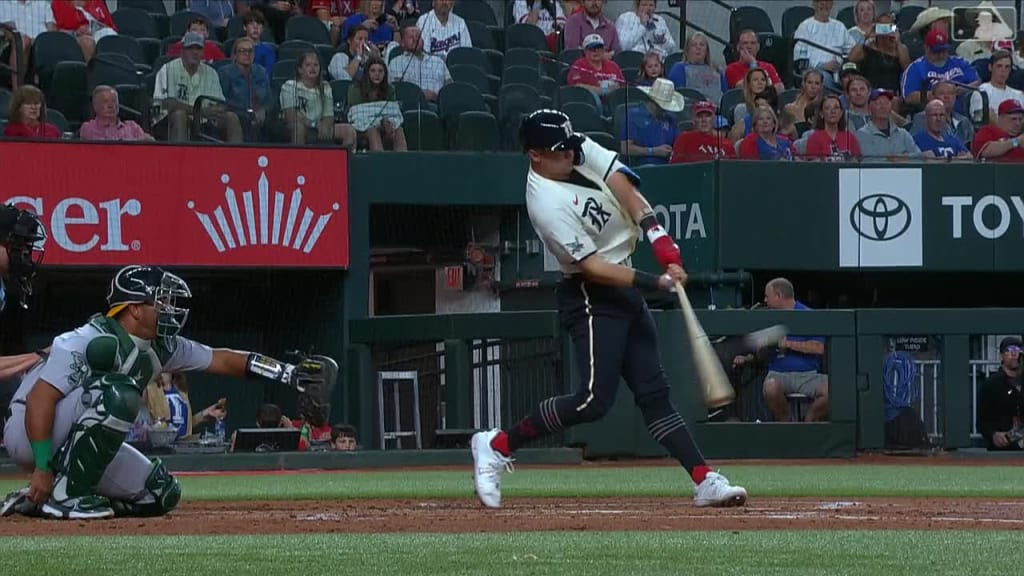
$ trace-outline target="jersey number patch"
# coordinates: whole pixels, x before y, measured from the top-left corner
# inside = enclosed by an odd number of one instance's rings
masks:
[[[588,197],[584,204],[582,215],[583,218],[589,218],[591,225],[596,228],[600,233],[609,220],[611,215],[608,211],[606,211],[600,203],[592,197]]]

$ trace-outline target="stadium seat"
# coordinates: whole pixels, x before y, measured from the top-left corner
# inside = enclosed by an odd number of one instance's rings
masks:
[[[518,23],[510,26],[505,29],[505,46],[506,52],[511,49],[520,47],[525,48],[531,48],[539,52],[548,52],[548,46],[546,37],[541,29],[535,25],[523,23]]]
[[[579,48],[563,49],[558,55],[557,59],[563,63],[570,66],[583,56],[583,50]]]
[[[145,127],[145,118],[148,113],[148,109],[150,105],[152,93],[146,91],[145,87],[141,85],[118,85],[114,87],[118,94],[118,98],[120,106],[120,117],[124,120],[132,120]]]
[[[145,11],[138,8],[129,8],[125,7],[113,12],[112,17],[120,35],[138,38],[161,38],[160,32],[153,16]]]
[[[331,41],[329,31],[319,19],[309,16],[293,16],[287,20],[285,35],[286,40],[301,40],[309,42],[313,44],[320,44],[331,45]]]
[[[180,37],[168,36],[161,39],[160,43],[160,47],[159,54],[167,54],[170,47],[176,43],[181,41]]]
[[[664,74],[667,75],[668,73],[675,64],[682,61],[685,55],[683,52],[675,52],[666,56],[664,60],[663,65]]]
[[[468,22],[472,21],[481,23],[488,26],[497,26],[498,22],[495,14],[489,4],[481,0],[462,0],[455,3],[453,10],[456,15],[458,15]]]
[[[135,64],[127,55],[120,53],[107,53],[101,54],[97,53],[88,64],[89,79],[88,85],[90,92],[95,86],[103,84],[111,86],[119,84],[141,84],[145,71],[138,69]]]
[[[609,110],[615,110],[618,105],[623,104],[633,105],[647,102],[649,99],[645,93],[635,86],[626,86],[628,87],[618,89],[610,93],[607,100]]]
[[[760,47],[758,54],[758,59],[771,63],[776,69],[781,78],[786,78],[792,53],[791,44],[784,38],[776,34],[768,33],[759,33],[758,36]]]
[[[442,125],[438,115],[428,110],[408,110],[403,113],[403,130],[405,133],[409,151],[440,151],[445,149]]]
[[[136,39],[143,51],[143,63],[152,67],[161,54],[160,50],[161,46],[160,40],[155,38],[136,38]]]
[[[168,16],[167,8],[164,0],[129,0],[132,6],[137,9],[143,10],[150,14]]]
[[[588,137],[598,144],[607,149],[615,151],[619,151],[621,147],[621,143],[616,137],[609,133],[604,131],[585,132]]]
[[[926,7],[917,5],[906,5],[899,10],[896,16],[896,24],[899,30],[905,31],[909,31],[920,13],[924,11]]]
[[[12,93],[6,89],[0,89],[0,119],[6,119],[8,116],[10,104],[12,97]]]
[[[142,46],[134,37],[119,35],[113,35],[102,38],[96,45],[96,54],[116,53],[126,56],[135,64],[145,64],[148,68],[148,63]]]
[[[729,41],[735,44],[739,32],[745,29],[751,29],[757,32],[775,32],[770,16],[761,8],[755,6],[740,6],[731,11],[729,19],[729,26],[730,32]]]
[[[84,63],[85,59],[78,44],[72,36],[63,32],[47,31],[37,35],[32,45],[32,58],[36,73],[39,77],[41,89],[47,93],[49,89],[49,82],[55,67],[59,62],[67,61]]]
[[[623,71],[628,68],[639,69],[642,65],[646,54],[635,51],[622,51],[617,53],[613,56],[613,60]]]
[[[278,52],[277,56],[279,60],[298,60],[301,55],[307,52],[317,52],[316,48],[312,43],[302,40],[287,40],[278,47]]]
[[[609,128],[604,118],[596,111],[594,107],[583,103],[567,103],[560,107],[561,111],[568,115],[575,131],[580,132],[607,132]]]
[[[55,125],[62,134],[70,131],[69,128],[69,122],[61,112],[52,108],[47,108],[46,115],[46,121],[51,124]]]
[[[846,6],[837,13],[836,19],[842,23],[848,28],[855,26],[856,22],[854,6]]]
[[[559,106],[570,103],[580,103],[587,104],[594,108],[595,112],[599,112],[594,94],[584,87],[572,85],[573,86],[560,86],[558,90],[558,96],[557,101]]]
[[[297,60],[293,59],[284,59],[275,61],[271,74],[271,78],[292,79],[296,78],[296,72]]]
[[[677,88],[676,92],[682,95],[687,99],[688,103],[692,102],[708,100],[708,98],[699,90],[692,88],[686,87],[681,88]]]
[[[813,16],[814,11],[812,7],[808,5],[792,5],[783,12],[782,19],[782,37],[792,39],[797,28],[801,22]]]
[[[512,48],[505,51],[503,58],[503,68],[506,69],[515,66],[523,66],[535,69],[539,72],[540,68],[540,56],[537,51],[531,48]]]
[[[423,92],[418,85],[407,81],[397,81],[392,84],[395,88],[397,98],[403,111],[410,111],[423,109],[429,110],[428,102]]]
[[[909,57],[912,61],[924,55],[925,48],[922,35],[918,31],[912,32],[902,32],[900,37],[903,44],[907,46],[909,55]]]
[[[168,35],[174,37],[181,38],[187,30],[188,22],[194,19],[199,18],[203,19],[207,24],[207,29],[213,32],[213,27],[207,17],[198,13],[185,10],[174,13],[170,18]]]
[[[545,106],[537,89],[533,86],[522,84],[507,84],[502,87],[498,97],[498,103],[499,111],[498,118],[503,137],[503,148],[509,150],[515,150],[519,148],[518,135],[518,128],[523,116]]]
[[[339,102],[341,105],[340,110],[347,113],[347,100],[350,86],[354,83],[350,80],[335,80],[330,82],[330,85],[334,102],[337,110]]]
[[[454,81],[463,82],[474,85],[480,91],[493,114],[497,114],[496,108],[497,100],[494,90],[486,74],[479,67],[468,65],[449,65],[449,70]]]
[[[489,110],[482,94],[473,85],[461,82],[452,82],[442,87],[438,94],[437,99],[438,112],[448,138],[449,145],[453,145],[458,128],[458,118],[461,113],[469,111],[479,111],[484,112]]]
[[[724,93],[720,101],[718,114],[723,116],[731,123],[733,119],[733,114],[735,107],[739,104],[744,102],[744,96],[742,88],[735,88]]]
[[[512,66],[504,69],[502,76],[502,84],[526,84],[534,87],[539,91],[541,88],[541,76],[538,69],[527,66]]]
[[[470,33],[472,43],[474,47],[486,50],[493,50],[497,49],[499,45],[494,36],[493,30],[486,25],[482,23],[474,21],[467,21],[467,27]]]
[[[467,65],[479,68],[487,74],[493,74],[493,70],[490,59],[482,49],[475,47],[464,47],[460,46],[449,51],[446,57],[446,62],[449,67],[460,65]]]
[[[490,112],[470,111],[459,114],[456,135],[453,149],[461,151],[493,151],[498,149],[500,138],[497,120]]]
[[[315,46],[321,65],[322,74],[327,74],[328,67],[334,55],[337,51],[334,47],[329,44],[316,44]]]

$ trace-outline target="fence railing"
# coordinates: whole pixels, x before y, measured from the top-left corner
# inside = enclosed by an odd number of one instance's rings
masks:
[[[941,440],[943,436],[941,424],[941,413],[944,401],[941,395],[941,360],[916,360],[915,363],[918,367],[918,376],[916,384],[918,388],[917,401],[915,407],[929,435],[932,440]],[[978,430],[977,415],[978,397],[980,386],[984,380],[1000,369],[1000,362],[992,360],[973,359],[969,361],[970,371],[969,376],[971,391],[971,440],[982,439]]]

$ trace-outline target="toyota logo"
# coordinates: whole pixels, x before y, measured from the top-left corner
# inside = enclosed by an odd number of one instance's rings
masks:
[[[861,237],[876,241],[886,241],[896,239],[905,233],[911,225],[912,214],[908,205],[901,199],[893,195],[882,193],[876,193],[861,198],[851,209],[849,218],[851,226]]]

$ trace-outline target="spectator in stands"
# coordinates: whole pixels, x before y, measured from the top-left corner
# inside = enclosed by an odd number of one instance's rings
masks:
[[[227,58],[218,44],[208,39],[209,30],[206,21],[202,18],[197,17],[189,21],[186,34],[191,33],[195,33],[202,37],[204,42],[202,56],[202,61],[208,64],[225,59]],[[167,51],[167,55],[173,57],[180,57],[182,50],[182,41],[178,41],[168,47]]]
[[[11,70],[12,90],[16,90],[24,79],[22,75],[28,70],[32,44],[35,37],[44,31],[53,31],[57,30],[49,0],[0,0],[0,24],[4,25],[20,35],[22,45],[23,61],[22,69],[18,70],[17,54],[15,49],[11,45],[8,63]]]
[[[166,130],[171,141],[180,142],[188,140],[196,101],[201,97],[223,101],[224,97],[217,72],[211,67],[201,61],[205,42],[201,35],[193,32],[183,36],[181,56],[164,64],[156,74],[153,102],[161,107],[161,116],[158,120],[158,125],[166,122]],[[200,106],[203,124],[213,127],[229,142],[239,142],[243,141],[241,125],[238,116],[218,103],[207,101]]]
[[[419,28],[410,24],[402,31],[401,38],[403,53],[389,60],[389,75],[392,82],[401,81],[409,82],[419,86],[428,102],[435,104],[438,94],[444,85],[451,82],[452,78],[445,62],[441,57],[430,54],[425,51]]]
[[[778,118],[774,110],[768,106],[758,106],[753,113],[752,124],[752,132],[738,142],[738,155],[740,159],[757,160],[785,160],[789,161],[794,159],[795,151],[791,140],[785,136],[778,134],[779,123]]]
[[[223,38],[226,34],[226,30],[228,23],[235,14],[234,5],[234,0],[190,0],[188,9],[192,12],[205,16],[209,21],[214,30],[214,37]]]
[[[810,121],[805,112],[806,107],[811,104],[818,104],[822,101],[823,87],[825,80],[825,75],[819,69],[812,69],[805,72],[802,79],[800,91],[796,99],[785,106],[785,111],[792,115],[798,122],[805,122]]]
[[[383,59],[374,57],[367,61],[366,70],[361,79],[350,86],[347,95],[348,117],[360,138],[366,140],[369,151],[383,151],[385,142],[395,151],[406,151],[407,147],[404,132],[401,126],[403,118],[397,99],[395,89],[388,79],[388,68]]]
[[[988,98],[988,106],[990,110],[989,123],[995,123],[998,116],[997,112],[1001,103],[1006,100],[1013,99],[1024,104],[1024,93],[1006,84],[1012,70],[1012,57],[1010,52],[1004,51],[998,51],[993,54],[988,65],[991,75],[990,81],[980,85],[979,90],[987,94]],[[983,122],[983,103],[981,95],[976,92],[971,94],[970,111],[973,122]]]
[[[90,61],[95,52],[96,43],[104,37],[117,34],[117,30],[110,12],[104,0],[53,0],[51,6],[55,23],[58,29],[74,35],[82,51],[86,62]]]
[[[282,44],[286,39],[286,30],[287,22],[292,16],[302,14],[298,0],[249,0],[250,7],[262,14],[266,23],[270,26],[274,33],[276,44]],[[314,8],[320,0],[312,0],[309,5]]]
[[[254,63],[262,67],[268,75],[272,73],[274,65],[276,62],[276,49],[271,45],[262,41],[265,23],[262,13],[255,11],[250,11],[242,20],[246,37],[252,41],[255,49],[254,58]]]
[[[847,108],[846,112],[848,125],[849,129],[856,132],[870,121],[870,111],[868,105],[869,96],[871,91],[871,86],[869,81],[861,75],[852,75],[846,87],[845,94],[847,102]]]
[[[938,81],[933,87],[931,92],[933,99],[939,99],[944,103],[949,121],[948,131],[952,132],[960,140],[965,143],[973,141],[975,134],[974,126],[967,117],[954,110],[957,100],[957,88],[951,83],[947,81]],[[920,112],[913,117],[913,125],[912,130],[917,131],[926,128],[926,120],[924,112]]]
[[[736,45],[738,60],[726,66],[725,73],[727,83],[730,88],[742,87],[745,78],[750,69],[763,69],[778,93],[784,91],[785,87],[775,67],[769,62],[758,60],[757,56],[760,48],[758,37],[755,31],[750,29],[745,29],[738,34]]]
[[[813,131],[809,136],[807,141],[806,154],[810,159],[842,162],[861,157],[861,150],[856,135],[847,128],[845,114],[839,96],[832,94],[827,94],[820,103],[820,112],[817,116]]]
[[[850,52],[849,60],[858,64],[858,71],[869,80],[874,87],[887,89],[895,92],[900,89],[900,79],[903,72],[911,63],[908,47],[900,40],[892,15],[884,13],[877,17],[876,26],[891,26],[891,32],[886,34],[876,34],[875,27],[871,27],[863,42],[857,43]]]
[[[758,100],[765,100],[760,104],[767,104],[774,110],[777,106],[777,97],[773,87],[768,85],[769,78],[766,72],[758,68],[748,70],[742,85],[744,101],[736,106],[733,111],[733,126],[729,136],[734,141],[740,139],[751,132],[751,112],[759,105]]]
[[[357,450],[357,433],[353,426],[345,424],[339,424],[332,427],[330,439],[330,446],[332,451],[353,451]]]
[[[145,132],[136,122],[130,120],[126,121],[121,120],[119,116],[119,96],[116,90],[110,86],[104,85],[97,85],[92,92],[92,104],[95,117],[82,125],[79,131],[80,140],[129,141],[152,141],[153,137]]]
[[[927,33],[925,40],[925,54],[912,62],[906,69],[902,77],[901,92],[906,102],[917,105],[937,97],[934,92],[936,80],[949,80],[976,87],[980,84],[980,79],[974,69],[963,59],[949,54],[949,42],[947,33],[937,30],[933,30]]]
[[[855,25],[849,28],[848,31],[854,42],[861,45],[874,31],[874,26],[876,19],[876,8],[873,0],[856,0],[854,7],[854,13]]]
[[[464,19],[452,12],[455,0],[434,0],[433,9],[418,18],[416,25],[421,32],[425,51],[433,55],[445,58],[450,50],[457,47],[472,47],[471,37]]]
[[[258,428],[268,429],[297,428],[289,418],[285,416],[278,405],[269,403],[265,403],[260,405],[257,409],[255,417],[255,426]],[[237,429],[231,435],[229,452],[234,452],[236,443]]]
[[[998,112],[998,119],[996,123],[983,126],[978,132],[972,144],[972,152],[975,158],[998,162],[1024,162],[1024,150],[1022,146],[1024,139],[1021,135],[1024,124],[1024,107],[1016,100],[1010,99],[1001,103]]]
[[[794,34],[794,61],[807,61],[808,67],[822,70],[826,88],[837,88],[835,75],[839,70],[843,60],[853,47],[855,43],[844,24],[830,17],[833,6],[833,0],[812,0],[814,15],[800,23]],[[798,41],[802,39],[807,40],[822,48]]]
[[[356,26],[361,26],[367,30],[369,42],[380,49],[395,40],[395,33],[398,28],[398,23],[393,16],[386,14],[384,10],[384,0],[361,0],[359,12],[346,18],[342,27],[341,36],[347,38],[349,30]]]
[[[307,451],[315,444],[325,445],[329,443],[332,435],[332,429],[327,420],[323,407],[304,394],[300,394],[297,402],[299,414],[299,418],[291,422],[293,427],[300,429],[299,451]]]
[[[911,158],[916,158],[920,156],[920,150],[909,133],[904,129],[892,122],[892,104],[895,94],[891,91],[875,87],[871,92],[869,98],[870,121],[856,132],[862,155],[867,159],[878,162],[887,160],[891,162],[906,161]]]
[[[341,32],[345,20],[358,12],[359,0],[309,0],[306,5],[306,11],[309,16],[316,17],[325,27],[329,33],[332,45],[336,45],[344,36]]]
[[[223,94],[228,107],[240,118],[247,142],[259,141],[259,133],[265,123],[267,110],[273,105],[269,75],[265,69],[254,62],[256,44],[248,37],[243,37],[236,40],[232,52],[233,62],[217,69]]]
[[[736,152],[732,141],[716,130],[715,121],[716,104],[709,101],[699,101],[694,103],[691,109],[695,129],[683,133],[678,136],[673,144],[670,164],[696,162],[736,157]]]
[[[595,34],[601,36],[606,52],[606,57],[610,59],[614,54],[622,50],[617,31],[613,23],[606,18],[603,12],[604,0],[583,0],[583,10],[568,17],[566,21],[563,37],[565,49],[585,48],[588,38]]]
[[[46,108],[45,97],[39,89],[31,85],[24,85],[17,89],[12,95],[8,112],[8,121],[3,131],[4,138],[53,138],[58,139],[62,136],[60,130],[53,124],[46,122]]]
[[[388,0],[388,5],[387,12],[394,16],[400,27],[404,19],[413,18],[417,18],[421,15],[417,4],[417,0]]]
[[[564,13],[570,16],[579,13],[583,11],[583,7],[582,0],[561,0],[562,9]]]
[[[638,88],[647,95],[648,101],[630,108],[620,133],[621,153],[630,157],[632,165],[667,164],[672,154],[672,147],[678,134],[678,119],[673,115],[684,110],[685,100],[683,96],[676,92],[671,81],[662,78],[655,81],[652,86]]]
[[[351,125],[335,121],[334,112],[334,99],[330,84],[322,79],[318,54],[314,52],[306,52],[298,59],[295,78],[286,82],[282,87],[280,95],[280,105],[291,142],[297,144],[324,142],[337,142],[350,149],[354,148],[356,141],[356,133]]]
[[[764,382],[763,391],[766,404],[777,422],[788,422],[790,418],[787,395],[802,394],[814,400],[805,417],[806,422],[824,421],[829,412],[828,397],[828,376],[820,373],[821,360],[825,352],[825,337],[788,335],[777,344],[777,353],[769,362],[769,370]],[[808,306],[795,299],[795,293],[792,283],[784,278],[776,278],[767,283],[764,296],[767,308],[777,310],[811,310]],[[733,365],[744,364],[753,358],[738,356]]]
[[[369,42],[369,31],[361,26],[354,26],[348,30],[346,38],[346,47],[334,54],[328,66],[328,71],[331,77],[336,80],[358,80],[361,76],[364,62],[370,57],[380,57],[380,52],[376,46]]]
[[[676,88],[688,87],[698,90],[707,98],[713,101],[720,101],[722,96],[728,89],[724,73],[715,65],[711,64],[708,39],[702,32],[695,32],[686,39],[684,50],[684,56],[681,61],[673,65],[667,76],[674,83]]]
[[[513,17],[516,23],[523,23],[535,25],[547,36],[555,34],[563,29],[565,24],[565,16],[561,6],[556,0],[514,0],[513,9]]]
[[[984,381],[979,392],[977,403],[977,424],[978,430],[985,440],[988,450],[1024,450],[1024,394],[1022,394],[1020,353],[1022,349],[1022,342],[1019,337],[1011,336],[1002,339],[999,345],[1000,361],[1000,370]]]
[[[948,131],[948,116],[942,100],[935,99],[927,104],[924,111],[926,118],[925,129],[914,132],[914,139],[924,158],[944,160],[963,159],[971,159],[972,155],[965,145],[955,135]]]
[[[586,37],[583,43],[584,55],[571,65],[567,78],[567,84],[582,86],[592,92],[598,100],[599,105],[603,105],[603,99],[613,91],[625,85],[625,80],[621,70],[617,64],[607,56],[605,41],[600,35],[595,33]]]
[[[663,58],[677,51],[678,47],[669,29],[665,19],[655,14],[656,4],[655,0],[634,0],[634,10],[621,13],[617,19],[615,27],[622,51],[634,51],[643,53],[656,52]]]
[[[205,408],[201,411],[193,413],[189,396],[189,385],[183,373],[160,373],[151,380],[143,392],[142,405],[147,409],[151,423],[163,421],[177,429],[178,438],[184,438],[197,433],[202,426],[226,418],[226,410],[222,400]]]
[[[641,64],[638,77],[636,81],[636,85],[641,86],[651,86],[656,79],[664,76],[663,66],[661,56],[655,52],[648,52]]]

